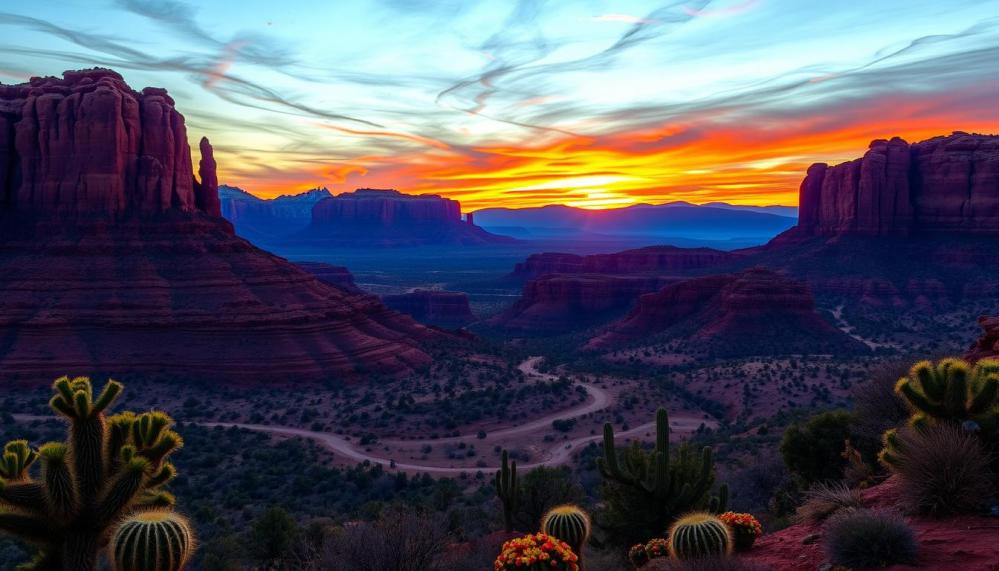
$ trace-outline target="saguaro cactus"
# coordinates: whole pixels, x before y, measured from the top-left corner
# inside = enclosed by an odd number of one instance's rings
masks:
[[[194,545],[194,535],[187,520],[175,513],[159,510],[136,513],[123,521],[113,534],[109,548],[110,557],[113,571],[180,571],[192,556]]]
[[[116,524],[135,511],[172,507],[173,497],[161,489],[177,474],[166,458],[183,445],[180,436],[170,428],[174,422],[163,412],[150,412],[139,415],[127,413],[106,417],[105,412],[122,391],[122,384],[109,380],[95,399],[92,384],[87,377],[63,377],[55,381],[50,407],[69,422],[66,443],[47,443],[35,452],[23,439],[7,443],[0,464],[0,530],[39,547],[39,555],[25,569],[43,570],[90,571],[97,569],[99,555]],[[31,466],[39,458],[42,462],[38,479],[31,476]]]
[[[514,529],[514,517],[519,503],[519,492],[516,461],[509,462],[508,452],[504,450],[501,454],[501,468],[496,472],[495,483],[498,498],[502,504],[505,530],[511,533]]]
[[[604,427],[604,457],[597,459],[599,470],[605,479],[630,488],[643,494],[671,521],[679,514],[697,509],[706,509],[713,513],[722,513],[727,507],[728,485],[721,485],[718,496],[708,495],[715,480],[711,447],[702,448],[699,462],[690,457],[688,447],[681,446],[678,453],[672,456],[670,450],[670,430],[667,410],[660,408],[656,415],[656,443],[653,451],[645,452],[636,447],[620,461],[615,447],[613,426],[607,422]]]

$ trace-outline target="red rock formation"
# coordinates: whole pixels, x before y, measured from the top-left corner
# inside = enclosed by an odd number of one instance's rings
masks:
[[[709,248],[680,248],[672,246],[653,246],[608,254],[599,254],[583,256],[560,253],[547,253],[531,255],[525,262],[515,265],[514,276],[533,277],[548,274],[583,273],[620,274],[663,272],[678,272],[715,266],[735,261],[743,257],[743,255]]]
[[[978,322],[983,331],[982,335],[971,347],[965,357],[967,359],[971,361],[977,361],[984,358],[995,358],[999,357],[999,316],[980,316]]]
[[[420,323],[447,326],[459,326],[467,324],[475,320],[470,308],[468,297],[464,292],[458,292],[431,290],[416,290],[403,294],[381,296],[382,300],[389,308],[411,316]]]
[[[314,276],[322,282],[329,285],[335,286],[353,293],[360,293],[362,290],[358,288],[349,269],[343,266],[338,266],[320,262],[295,262],[294,264],[298,267]]]
[[[64,78],[34,78],[26,84],[0,87],[2,122],[0,126],[0,149],[4,149],[2,180],[5,210],[68,217],[95,216],[117,218],[128,215],[202,211],[210,214],[210,200],[200,209],[195,195],[193,170],[183,117],[174,109],[174,102],[163,89],[147,88],[140,93],[130,89],[116,72],[96,69],[63,74]],[[209,150],[202,168],[207,192],[215,176],[209,147],[206,140],[203,149]]]
[[[521,298],[508,310],[489,320],[488,324],[502,329],[530,334],[549,334],[562,332],[610,320],[626,311],[642,293],[655,291],[673,280],[654,276],[627,276],[588,274],[556,275],[552,274],[531,280],[525,285]]]
[[[641,296],[637,305],[626,317],[610,326],[606,332],[591,340],[587,347],[591,349],[607,348],[665,332],[673,332],[675,337],[735,353],[751,353],[765,347],[766,352],[819,352],[832,346],[847,348],[857,345],[850,338],[821,319],[815,311],[814,299],[805,284],[764,268],[754,268],[738,274],[717,275],[691,279],[670,285],[657,292]]]
[[[317,202],[312,211],[312,223],[303,237],[307,241],[333,246],[361,246],[390,247],[436,244],[453,244],[470,245],[516,242],[511,238],[492,234],[475,225],[463,223],[458,202],[435,195],[406,195],[395,190],[359,189],[351,193],[345,193]]]
[[[432,334],[409,318],[388,310],[377,298],[330,287],[285,260],[258,249],[233,234],[231,225],[218,216],[216,165],[207,139],[202,141],[201,183],[194,179],[184,120],[164,90],[148,88],[139,93],[129,88],[118,74],[105,69],[66,73],[63,78],[36,78],[25,84],[0,88],[0,283],[0,376],[48,382],[56,375],[101,373],[233,381],[299,381],[349,378],[366,371],[403,372],[430,362],[416,341]]]
[[[923,232],[999,232],[999,137],[957,132],[949,136],[934,138],[910,145],[900,138],[873,141],[863,158],[831,167],[821,163],[811,166],[800,188],[799,223],[780,240],[797,237],[851,234],[874,235],[906,235]]]

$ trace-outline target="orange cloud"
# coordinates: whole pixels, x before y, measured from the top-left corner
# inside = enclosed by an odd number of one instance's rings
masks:
[[[796,204],[798,187],[807,167],[814,162],[839,162],[861,156],[872,139],[899,136],[915,141],[959,130],[999,133],[999,116],[986,117],[944,97],[890,97],[862,105],[851,101],[818,113],[779,113],[742,122],[718,122],[710,116],[685,117],[682,122],[619,131],[599,136],[562,136],[542,142],[526,140],[520,144],[486,145],[467,148],[427,143],[418,150],[394,156],[367,156],[341,160],[335,167],[296,164],[291,167],[307,169],[300,182],[288,188],[289,176],[248,179],[237,173],[231,181],[265,197],[302,190],[335,180],[338,192],[360,187],[390,187],[409,192],[435,192],[461,201],[465,211],[494,206],[523,207],[558,203],[591,208],[619,207],[641,202],[660,203],[679,199],[697,203],[724,201],[736,204]]]

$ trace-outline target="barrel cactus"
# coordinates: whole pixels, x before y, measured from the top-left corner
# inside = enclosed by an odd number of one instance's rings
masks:
[[[69,423],[66,441],[48,443],[34,451],[24,439],[8,442],[0,459],[0,530],[38,548],[38,555],[21,569],[28,570],[90,571],[99,568],[99,556],[107,544],[112,530],[124,518],[149,509],[170,509],[175,499],[163,488],[177,474],[168,457],[183,445],[181,438],[172,428],[173,421],[163,412],[105,414],[124,388],[118,383],[110,380],[97,395],[88,377],[62,378],[55,381],[49,406]],[[41,469],[34,473],[33,464],[41,464]]]
[[[575,505],[568,504],[554,507],[543,516],[541,526],[542,532],[566,542],[578,556],[582,557],[582,551],[591,534],[591,522],[587,513]]]
[[[181,571],[193,554],[195,539],[190,525],[184,517],[176,513],[164,510],[151,510],[137,513],[124,520],[115,530],[108,547],[113,571]]]
[[[678,519],[669,530],[668,538],[670,554],[677,559],[686,560],[729,555],[733,548],[733,537],[729,526],[717,517],[705,512],[696,512]]]

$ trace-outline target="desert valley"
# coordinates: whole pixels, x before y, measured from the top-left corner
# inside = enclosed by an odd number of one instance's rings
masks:
[[[829,158],[801,139],[762,190],[749,198],[708,192],[744,189],[740,179],[771,168],[744,149],[766,147],[767,129],[745,135],[731,164],[685,170],[697,182],[613,191],[626,177],[588,174],[586,201],[557,181],[532,179],[532,169],[574,171],[606,136],[578,142],[568,126],[553,133],[510,119],[506,127],[539,131],[537,144],[520,151],[394,131],[317,108],[230,76],[221,64],[198,84],[228,103],[250,97],[246,118],[277,105],[293,124],[304,116],[336,126],[337,134],[385,139],[411,161],[385,166],[369,149],[295,184],[251,156],[266,140],[205,131],[205,111],[172,86],[138,86],[127,47],[87,37],[104,57],[71,59],[97,65],[0,84],[0,570],[984,570],[999,568],[999,121],[933,121],[934,130],[905,129],[906,116],[843,153],[844,139],[829,136]],[[737,18],[765,3],[707,3],[662,7],[647,20],[627,21],[621,51],[650,27],[716,17]],[[302,156],[301,163],[342,160],[332,151],[314,152],[276,121],[252,125],[268,136],[287,136],[273,156]],[[172,29],[194,25],[178,13],[139,2],[119,8]],[[635,158],[688,133],[615,141]],[[459,83],[437,99],[486,86],[472,99],[486,109],[493,76]],[[281,53],[246,51],[252,40],[224,45],[233,58],[262,62]],[[83,41],[24,16],[0,15],[35,32]],[[777,180],[792,180],[791,199],[769,201],[766,191]],[[492,72],[499,79],[534,72],[522,62]],[[503,200],[491,200],[496,186],[525,177]],[[495,36],[485,43],[499,59],[511,56]],[[406,144],[432,147],[431,154],[412,158]],[[168,69],[192,65],[183,55],[163,63]],[[268,64],[290,77],[311,70]],[[211,34],[191,27],[191,41],[208,42]]]

